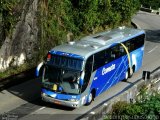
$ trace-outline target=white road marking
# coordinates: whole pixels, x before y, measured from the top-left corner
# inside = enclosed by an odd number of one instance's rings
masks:
[[[47,107],[42,107],[37,110],[42,110]]]
[[[80,119],[81,120],[88,120],[89,117],[84,118]]]
[[[37,112],[42,110],[46,108],[47,107],[42,107],[38,109],[32,113],[30,114],[34,114],[37,113]]]
[[[157,47],[158,49],[158,46],[155,47],[148,52],[149,53],[153,52]]]
[[[89,113],[91,114],[95,114],[95,112],[93,111],[91,112]]]
[[[106,106],[109,104],[105,103],[102,105]]]

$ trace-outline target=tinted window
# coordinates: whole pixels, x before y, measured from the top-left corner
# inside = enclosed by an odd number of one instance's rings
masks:
[[[135,49],[136,49],[143,46],[144,44],[144,39],[145,35],[143,35],[145,34],[141,35],[135,38],[135,47],[136,45]]]
[[[117,45],[111,48],[111,59],[113,60],[118,58],[126,54],[124,47],[120,44],[117,44]]]
[[[137,49],[143,46],[144,45],[144,41],[145,35],[144,34],[139,36],[138,36],[134,38],[132,38],[132,39],[125,42],[124,43],[127,47],[129,51],[129,52],[133,52],[132,51]]]
[[[90,72],[92,71],[93,58],[93,55],[91,56],[87,59],[85,67],[85,71]]]
[[[104,65],[105,63],[105,57],[106,59],[105,54],[105,50],[104,50],[100,52],[99,52],[94,55],[94,63],[93,70],[95,70]]]
[[[52,55],[51,63],[52,65],[64,68],[74,69],[77,70],[81,70],[82,68],[83,61],[79,59],[72,58],[63,56],[56,55]]]
[[[119,44],[116,45],[110,48],[105,50],[105,57],[106,55],[105,63],[107,63],[119,58],[120,57],[126,54],[125,50],[123,46]]]
[[[117,45],[102,51],[95,54],[94,57],[94,63],[93,70],[95,70],[114,60],[126,54],[125,49],[119,44],[117,44]]]
[[[93,55],[89,57],[86,62],[85,69],[84,83],[82,87],[82,93],[86,88],[87,86],[91,76],[92,71],[93,59]]]
[[[123,56],[127,54],[124,48],[121,44],[118,44],[112,47],[102,51],[95,54],[94,55],[94,60],[93,71],[101,67],[110,62]],[[141,35],[137,37],[136,37],[124,42],[123,44],[127,47],[128,51],[130,52],[138,48],[143,46],[144,44],[144,39],[145,35],[143,35],[145,34]]]

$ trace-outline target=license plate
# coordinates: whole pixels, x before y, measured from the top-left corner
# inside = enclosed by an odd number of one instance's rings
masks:
[[[62,104],[58,101],[54,100],[53,102],[56,104]]]

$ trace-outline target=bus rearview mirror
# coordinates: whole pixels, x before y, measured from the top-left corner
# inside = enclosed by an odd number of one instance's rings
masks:
[[[35,76],[38,77],[40,76],[40,71],[44,63],[42,62],[39,64],[38,65],[36,69]]]

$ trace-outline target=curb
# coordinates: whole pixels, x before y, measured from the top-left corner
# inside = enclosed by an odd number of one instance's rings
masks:
[[[133,25],[133,27],[137,29],[141,29],[141,28],[137,23],[133,22],[133,19],[131,22],[131,25]]]

